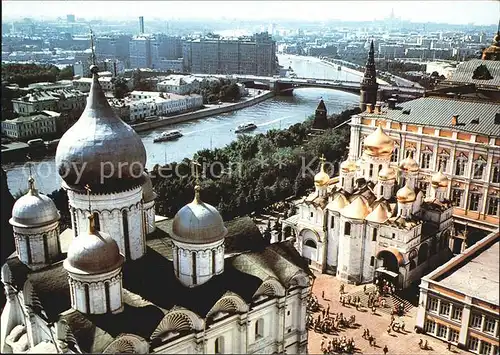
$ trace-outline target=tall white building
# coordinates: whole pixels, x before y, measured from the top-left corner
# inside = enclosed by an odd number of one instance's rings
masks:
[[[69,198],[72,228],[59,233],[59,213],[51,199],[37,192],[30,177],[28,193],[15,203],[12,213],[16,250],[2,267],[1,274],[7,300],[1,315],[0,346],[2,353],[32,352],[53,353],[179,353],[213,354],[236,353],[307,353],[306,306],[311,287],[311,272],[288,241],[267,246],[258,229],[249,218],[242,218],[225,223],[216,209],[201,200],[199,186],[195,187],[194,200],[180,210],[172,220],[154,215],[154,194],[151,181],[143,171],[147,156],[142,141],[132,128],[119,119],[108,104],[98,80],[97,67],[92,67],[93,81],[85,110],[78,121],[61,139],[56,152],[56,162]]]
[[[340,176],[331,179],[321,164],[321,170],[315,177],[315,191],[298,204],[298,213],[284,221],[284,228],[291,228],[291,232],[297,236],[295,246],[300,254],[307,259],[312,267],[322,272],[334,274],[340,279],[355,283],[371,282],[377,276],[391,280],[398,288],[404,288],[416,281],[431,267],[436,265],[449,255],[449,243],[452,225],[452,208],[447,196],[448,178],[440,171],[432,175],[430,192],[427,196],[417,185],[419,166],[412,156],[393,162],[392,157],[397,136],[388,136],[380,125],[363,140],[361,150],[362,154],[358,156],[359,135],[352,131],[349,158],[340,165]],[[356,131],[359,116],[353,116],[352,130]]]

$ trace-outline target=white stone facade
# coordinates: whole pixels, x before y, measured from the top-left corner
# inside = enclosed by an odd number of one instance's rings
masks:
[[[119,268],[104,274],[94,275],[89,275],[77,274],[69,272],[69,279],[71,303],[72,308],[86,314],[91,314],[118,313],[123,309],[122,280],[121,268]]]
[[[220,274],[224,271],[224,238],[213,243],[205,244],[188,244],[173,240],[173,262],[175,275],[184,286],[191,287],[200,285],[208,281],[214,276]]]
[[[418,190],[417,182],[418,172],[408,171],[398,165],[398,161],[392,161],[392,154],[373,155],[368,153],[359,140],[359,136],[351,132],[351,149],[348,160],[341,165],[340,176],[329,181],[323,188],[328,190],[326,197],[318,188],[297,205],[297,214],[284,221],[283,228],[291,228],[292,233],[296,236],[295,247],[302,256],[309,260],[311,267],[323,272],[335,274],[339,279],[354,283],[371,282],[378,273],[383,272],[395,276],[397,286],[403,288],[407,287],[421,276],[426,268],[437,265],[447,252],[451,230],[451,209],[445,187],[434,188],[426,195],[430,198],[424,200],[426,193]],[[407,202],[396,198],[396,191],[405,185],[409,186],[409,190],[413,197]],[[432,224],[431,233],[422,234],[422,224]],[[356,115],[352,124],[352,131],[358,130]],[[433,208],[431,204],[438,204],[439,208]],[[397,141],[397,137],[393,135],[392,140]]]
[[[37,269],[42,268],[50,264],[60,256],[61,252],[61,248],[59,238],[59,221],[44,226],[36,227],[24,228],[13,226],[14,237],[17,254],[21,261],[32,269]]]
[[[142,198],[142,185],[129,190],[121,192],[104,194],[90,194],[92,210],[95,220],[96,228],[109,234],[118,244],[121,253],[125,256],[126,260],[135,260],[144,255],[146,248],[145,240],[146,228],[144,224]],[[71,190],[68,190],[72,227],[76,237],[78,237],[81,231],[87,231],[88,227],[88,214],[89,202],[88,195]]]

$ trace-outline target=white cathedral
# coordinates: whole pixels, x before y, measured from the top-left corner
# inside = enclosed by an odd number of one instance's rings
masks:
[[[315,191],[297,204],[298,213],[283,222],[283,229],[290,228],[290,234],[295,235],[295,247],[302,256],[308,260],[312,268],[324,273],[329,273],[344,281],[357,284],[370,282],[379,277],[390,280],[397,288],[402,289],[419,280],[429,269],[439,264],[442,258],[448,257],[448,247],[452,225],[452,207],[446,196],[448,178],[440,171],[432,175],[430,195],[426,197],[417,186],[419,175],[419,164],[409,155],[399,163],[391,161],[396,139],[388,136],[379,125],[360,143],[357,134],[351,134],[349,158],[340,164],[339,176],[332,178],[326,173],[323,160],[318,174],[314,177]],[[355,123],[351,129],[357,129]],[[358,157],[357,152],[363,152]]]
[[[193,201],[181,209],[172,220],[154,215],[155,196],[150,178],[143,171],[146,161],[146,152],[141,140],[132,128],[119,119],[108,104],[98,80],[97,67],[92,66],[93,80],[86,107],[81,117],[62,137],[56,152],[56,163],[69,199],[72,227],[60,233],[59,224],[60,214],[51,199],[37,191],[33,177],[28,180],[29,191],[15,202],[10,222],[13,226],[16,250],[2,267],[1,276],[7,299],[1,315],[1,353],[194,353],[198,354],[251,353],[307,353],[306,304],[311,291],[311,271],[289,241],[267,245],[250,218],[241,218],[224,223],[217,210],[200,199],[200,186],[195,187]]]

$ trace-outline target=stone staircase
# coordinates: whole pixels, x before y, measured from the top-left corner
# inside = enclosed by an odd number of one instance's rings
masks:
[[[388,314],[392,314],[392,310],[394,309],[394,305],[397,304],[403,303],[405,312],[406,313],[411,310],[415,306],[408,301],[403,299],[396,295],[390,295],[383,297],[386,301],[386,304],[384,308],[378,307],[376,310]],[[348,294],[352,297],[360,297],[361,304],[366,309],[368,305],[368,292],[375,291],[376,287],[375,285],[367,286],[367,293],[365,294],[362,288]]]

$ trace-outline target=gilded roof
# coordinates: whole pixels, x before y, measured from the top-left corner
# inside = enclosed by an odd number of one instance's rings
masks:
[[[342,193],[338,193],[333,199],[333,200],[328,203],[326,207],[329,210],[338,212],[350,203],[349,202],[348,200]]]
[[[371,156],[384,156],[389,155],[392,153],[394,146],[394,140],[386,134],[380,125],[374,131],[365,138],[364,143],[365,153]]]
[[[366,216],[366,220],[371,222],[380,223],[385,223],[388,219],[390,215],[389,212],[386,207],[383,203],[379,203],[372,212],[371,212]]]
[[[370,209],[364,200],[362,196],[358,196],[354,198],[354,199],[351,203],[341,210],[341,214],[345,217],[347,218],[358,219],[363,219],[370,213]]]

